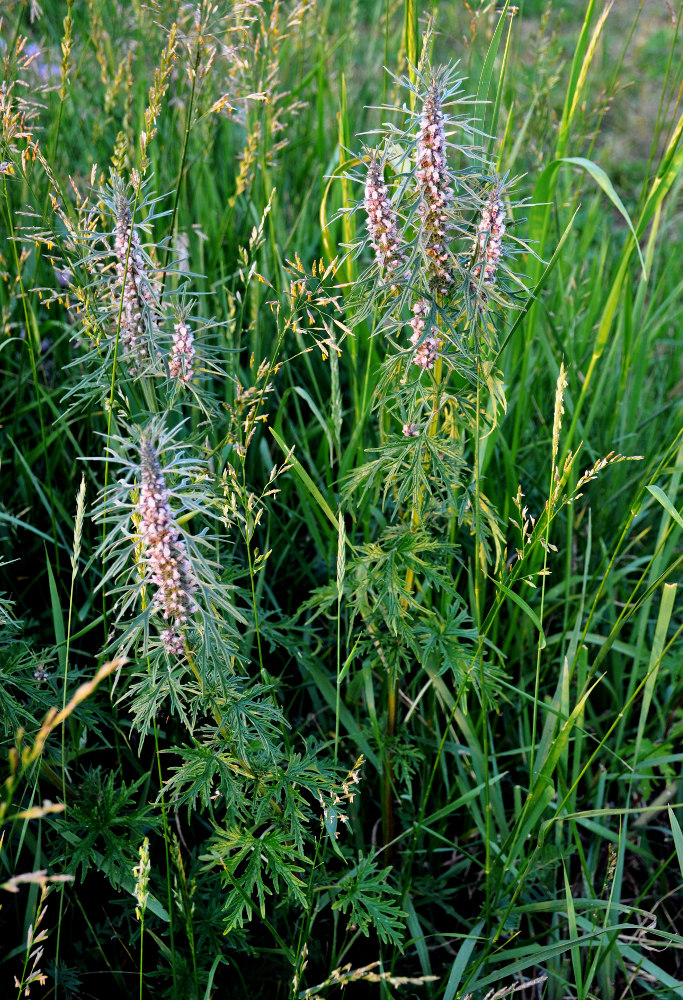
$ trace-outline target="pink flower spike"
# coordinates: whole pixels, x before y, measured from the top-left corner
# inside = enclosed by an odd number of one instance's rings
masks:
[[[452,280],[449,269],[448,233],[452,227],[448,217],[453,202],[454,192],[450,184],[447,160],[447,147],[444,126],[445,117],[443,112],[441,91],[437,82],[433,81],[428,88],[421,115],[417,146],[417,178],[421,196],[420,213],[422,221],[422,240],[425,254],[429,259],[429,283],[432,293],[445,293]]]
[[[172,351],[169,363],[169,370],[170,376],[188,386],[193,376],[193,363],[195,355],[193,334],[184,319],[175,324]]]
[[[401,248],[401,238],[398,230],[396,213],[388,194],[388,189],[383,178],[382,166],[374,154],[368,166],[365,188],[365,207],[367,215],[367,226],[370,236],[370,241],[375,252],[380,271],[387,273],[388,277],[404,263],[406,258]],[[396,289],[398,285],[393,285],[392,290]]]
[[[475,239],[475,251],[477,262],[473,268],[474,275],[478,278],[481,274],[482,264],[484,268],[483,284],[493,285],[502,253],[502,240],[506,231],[505,222],[506,213],[497,188],[492,192],[483,208]]]
[[[141,445],[140,468],[140,492],[138,504],[139,530],[143,547],[143,559],[152,582],[157,588],[153,601],[154,608],[162,612],[164,619],[173,623],[161,635],[168,652],[181,656],[185,648],[180,629],[197,607],[192,595],[196,588],[196,582],[185,544],[177,525],[169,501],[170,493],[166,486],[156,449],[149,439],[143,438]]]
[[[138,235],[132,222],[132,217],[126,197],[121,193],[118,198],[114,245],[116,260],[116,288],[120,295],[121,311],[120,336],[125,356],[137,370],[150,360],[147,338],[147,323],[151,326],[152,333],[156,333],[157,321],[153,311],[155,303]]]
[[[429,370],[433,368],[438,355],[440,344],[439,340],[431,334],[422,339],[425,331],[426,319],[429,313],[429,303],[423,298],[413,304],[413,318],[410,322],[413,332],[410,338],[411,343],[416,347],[413,357],[413,362],[424,369]]]

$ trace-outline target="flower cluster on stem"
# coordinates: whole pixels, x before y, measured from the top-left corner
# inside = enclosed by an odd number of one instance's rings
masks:
[[[429,85],[422,109],[417,146],[417,178],[420,189],[421,201],[419,210],[422,222],[421,237],[425,253],[429,259],[429,283],[432,294],[445,293],[452,280],[449,270],[448,232],[451,227],[448,218],[454,195],[450,182],[447,160],[447,150],[441,92],[437,81],[433,80]]]
[[[506,212],[497,188],[490,195],[483,209],[475,240],[475,253],[477,261],[473,269],[475,276],[480,278],[482,266],[484,270],[483,282],[487,285],[493,284],[502,252],[502,241],[506,230],[505,223]]]
[[[416,348],[413,357],[414,363],[426,370],[431,370],[434,366],[440,345],[439,340],[431,333],[424,337],[427,317],[429,313],[429,302],[422,298],[413,304],[413,317],[410,322],[413,332],[410,338],[411,342]]]
[[[117,216],[114,240],[114,247],[116,258],[116,286],[122,299],[120,334],[125,356],[136,369],[143,367],[150,357],[147,334],[147,323],[155,333],[157,322],[153,310],[155,303],[138,235],[132,222],[132,216],[126,197],[120,194],[117,200]]]
[[[149,894],[149,886],[151,867],[149,849],[149,838],[145,837],[142,844],[139,849],[139,864],[133,867],[133,875],[135,879],[135,884],[134,893],[137,904],[135,912],[138,920],[143,921],[147,906]]]
[[[161,635],[169,653],[180,656],[184,649],[182,627],[196,607],[192,594],[196,589],[196,583],[186,548],[169,503],[170,492],[167,488],[156,450],[152,442],[146,438],[141,442],[140,471],[140,491],[138,505],[140,535],[144,546],[143,558],[152,581],[158,588],[153,599],[153,606],[161,612],[170,625]]]
[[[367,227],[370,235],[371,245],[375,252],[377,261],[382,272],[386,272],[390,279],[394,272],[405,260],[405,255],[401,249],[401,238],[398,231],[395,211],[388,194],[388,188],[384,181],[381,165],[377,157],[373,155],[368,166],[365,187],[365,207],[367,215]],[[392,289],[397,287],[393,284]]]
[[[188,386],[193,376],[193,363],[195,355],[194,337],[184,317],[174,325],[173,345],[169,362],[169,371],[171,378],[175,379]]]

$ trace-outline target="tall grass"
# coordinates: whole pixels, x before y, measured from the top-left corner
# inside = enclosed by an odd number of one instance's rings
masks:
[[[683,446],[679,238],[683,116],[680,4],[429,4],[283,2],[110,4],[7,3],[3,7],[0,176],[2,364],[3,593],[0,605],[0,722],[7,761],[0,800],[0,996],[261,997],[359,996],[621,998],[683,996],[680,596]]]

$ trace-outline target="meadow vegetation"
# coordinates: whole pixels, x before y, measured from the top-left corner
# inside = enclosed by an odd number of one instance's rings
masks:
[[[0,599],[0,997],[226,999],[231,998],[423,997],[439,1000],[683,997],[683,688],[680,595],[683,451],[681,3],[421,2],[406,0],[5,1],[0,12],[0,413],[2,581]]]

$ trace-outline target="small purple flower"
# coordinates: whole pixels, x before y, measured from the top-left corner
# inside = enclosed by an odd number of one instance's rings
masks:
[[[158,587],[153,599],[153,605],[171,625],[161,635],[168,651],[179,656],[185,651],[181,628],[197,607],[192,595],[197,586],[185,543],[182,538],[169,503],[170,492],[167,488],[155,447],[149,439],[143,438],[141,445],[140,466],[140,492],[138,504],[139,530],[143,547],[143,560],[153,583]]]
[[[161,634],[161,638],[168,653],[179,658],[185,653],[185,645],[183,635],[174,627],[164,630]]]
[[[384,182],[381,164],[373,154],[368,167],[365,188],[365,207],[368,218],[367,225],[372,245],[381,271],[386,271],[390,279],[393,273],[406,259],[401,249],[401,239],[397,226],[397,216],[388,194],[388,188]],[[398,286],[392,285],[392,291]]]
[[[34,672],[34,678],[37,683],[41,683],[45,682],[48,678],[48,674],[44,664],[40,663],[36,668]]]
[[[402,432],[404,436],[410,438],[418,436],[419,432],[414,422],[413,422],[403,424]]]

